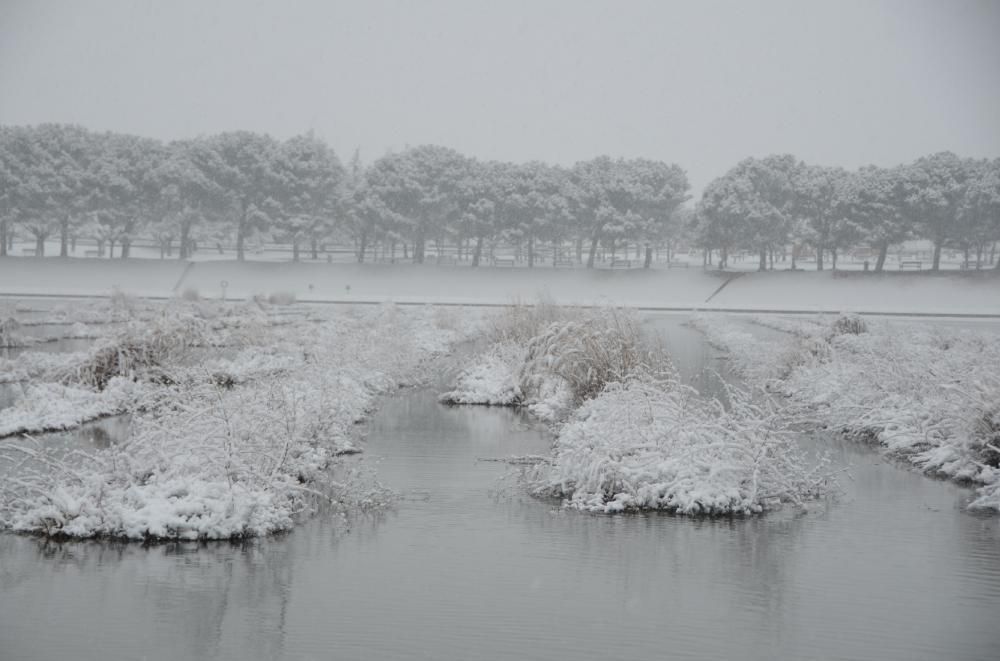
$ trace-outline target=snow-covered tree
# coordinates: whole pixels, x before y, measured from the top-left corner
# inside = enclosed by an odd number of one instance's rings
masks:
[[[915,223],[920,235],[932,241],[934,246],[932,269],[939,270],[941,250],[944,245],[959,235],[959,216],[972,170],[969,161],[962,159],[950,152],[942,152],[921,158],[907,168],[906,183],[908,212]]]
[[[845,216],[845,199],[849,178],[848,172],[840,168],[804,165],[794,171],[792,182],[794,196],[793,201],[793,215],[805,221],[798,236],[815,248],[817,256],[817,270],[824,270],[824,252],[834,251],[843,245],[836,245],[850,236],[844,231],[847,222]]]
[[[270,136],[244,131],[235,131],[212,136],[208,141],[214,156],[208,164],[209,175],[222,190],[228,204],[228,213],[236,241],[237,261],[245,260],[245,245],[249,234],[267,229],[281,210],[276,195],[280,180],[275,170],[280,144]]]
[[[889,246],[903,241],[912,235],[913,226],[907,214],[906,172],[904,167],[887,169],[874,166],[866,166],[853,173],[848,183],[846,198],[850,216],[863,228],[865,237],[878,252],[875,265],[875,272],[883,271]]]
[[[984,259],[984,255],[989,245],[990,258],[994,259],[995,244],[1000,238],[1000,159],[976,161],[973,165],[958,215],[959,224],[956,244],[963,249],[967,264],[970,260],[970,250],[976,249],[976,269],[980,268]],[[994,268],[1000,268],[999,261]]]
[[[316,259],[319,239],[332,231],[334,221],[339,213],[345,174],[344,170],[332,149],[325,143],[310,133],[292,138],[281,145],[276,156],[275,171],[277,178],[275,194],[279,202],[279,209],[275,216],[276,229],[283,238],[292,244],[294,261],[299,261],[299,249],[302,242],[308,241],[312,250],[312,257]]]
[[[394,214],[403,225],[414,246],[413,260],[423,264],[427,239],[432,236],[457,205],[459,185],[468,167],[468,159],[454,150],[434,145],[424,145],[382,157],[372,164],[367,177],[367,186],[370,194],[377,196],[386,209]]]

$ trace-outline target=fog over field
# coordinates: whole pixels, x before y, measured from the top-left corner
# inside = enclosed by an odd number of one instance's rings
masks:
[[[0,659],[508,659],[792,658],[979,659],[1000,657],[1000,86],[1000,3],[989,0],[801,2],[397,1],[9,2],[0,3]]]

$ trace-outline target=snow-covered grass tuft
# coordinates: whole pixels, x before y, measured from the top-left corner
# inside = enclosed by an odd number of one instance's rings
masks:
[[[606,387],[600,395],[584,403],[571,420],[560,429],[551,464],[538,464],[529,474],[529,486],[536,495],[561,497],[569,507],[590,511],[609,512],[644,510],[662,510],[688,515],[757,514],[791,502],[798,505],[828,493],[833,483],[824,463],[808,467],[794,439],[777,412],[734,390],[727,409],[675,380],[633,379]]]
[[[271,293],[267,298],[269,304],[279,306],[286,306],[294,304],[296,301],[296,295],[292,292],[280,291]]]
[[[695,322],[713,342],[730,353],[732,364],[745,378],[767,384],[770,390],[783,396],[787,416],[813,421],[816,426],[835,430],[846,437],[878,445],[891,456],[900,458],[929,473],[980,486],[970,507],[1000,510],[1000,444],[997,437],[1000,426],[1000,342],[994,334],[900,323],[872,322],[843,316],[826,325],[798,325],[786,341],[762,341],[718,318],[702,317]]]

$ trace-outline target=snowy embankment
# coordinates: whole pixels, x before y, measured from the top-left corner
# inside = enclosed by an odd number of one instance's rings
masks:
[[[782,418],[766,406],[755,403],[748,395],[733,389],[729,408],[680,383],[667,357],[658,347],[649,345],[635,317],[624,311],[571,312],[545,305],[513,308],[495,320],[488,350],[456,378],[455,389],[441,396],[442,402],[527,406],[531,413],[554,424],[556,435],[552,457],[537,461],[525,474],[529,490],[537,496],[561,498],[567,507],[598,512],[661,510],[693,515],[753,514],[780,507],[783,502],[799,504],[827,493],[832,484],[823,463],[809,467]]]
[[[928,327],[915,323],[876,321],[845,315],[833,321],[763,317],[751,321],[786,333],[785,338],[763,340],[721,317],[702,315],[693,322],[713,344],[728,352],[736,372],[782,396],[786,416],[860,440],[877,444],[888,454],[905,460],[924,472],[978,485],[971,507],[1000,511],[1000,341],[995,333]]]
[[[220,539],[262,535],[288,529],[299,516],[326,502],[336,507],[366,507],[382,505],[390,495],[358,465],[345,463],[341,455],[357,452],[355,424],[371,413],[377,396],[419,379],[422,365],[468,333],[455,315],[429,309],[400,310],[391,305],[357,310],[301,310],[298,316],[272,314],[256,304],[224,306],[171,303],[153,321],[129,323],[61,373],[68,385],[32,383],[26,388],[45,388],[51,402],[78,403],[77,391],[115,402],[133,417],[129,439],[106,448],[68,451],[23,439],[0,440],[0,527],[49,535],[77,537],[105,536],[133,539]],[[62,420],[58,407],[42,408],[27,396],[0,413],[0,427],[35,414],[33,424],[44,428]],[[107,413],[97,405],[87,411],[76,410],[77,418]],[[209,348],[222,345],[230,348],[221,355]]]

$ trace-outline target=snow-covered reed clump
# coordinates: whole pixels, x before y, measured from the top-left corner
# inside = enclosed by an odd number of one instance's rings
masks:
[[[970,507],[1000,510],[1000,346],[997,334],[898,322],[888,323],[843,316],[807,332],[797,332],[783,341],[746,340],[750,334],[721,319],[703,318],[698,322],[712,340],[731,352],[734,362],[746,378],[766,376],[769,390],[784,396],[787,415],[880,447],[891,456],[900,458],[929,473],[980,486]]]
[[[607,308],[583,311],[566,309],[544,302],[534,305],[514,305],[489,320],[486,334],[488,349],[477,356],[457,377],[454,389],[439,398],[446,403],[527,406],[536,416],[556,422],[585,401],[597,395],[607,383],[618,382],[641,367],[654,371],[672,369],[668,356],[643,337],[635,314],[626,310]]]
[[[522,387],[525,376],[525,365],[529,358],[529,344],[551,326],[565,324],[581,317],[582,313],[568,308],[563,308],[543,299],[534,304],[516,303],[485,319],[482,339],[488,348],[473,357],[472,362],[459,373],[452,390],[441,395],[440,401],[451,404],[479,404],[497,406],[514,406],[539,404],[537,382],[533,399],[527,399]],[[551,403],[555,409],[562,409],[560,403],[566,396],[559,384],[552,384]]]
[[[561,497],[571,507],[590,511],[611,512],[656,509],[691,515],[754,514],[775,508],[785,503],[799,504],[828,492],[830,484],[824,464],[809,466],[777,412],[755,403],[740,391],[732,391],[729,409],[672,379],[662,380],[634,378],[608,385],[597,397],[584,403],[572,419],[560,428],[551,463],[537,465],[528,481],[534,494]]]
[[[603,512],[662,510],[685,514],[718,515],[759,513],[786,503],[799,503],[827,492],[829,485],[822,466],[808,467],[794,440],[774,411],[754,403],[749,395],[733,389],[729,408],[680,383],[666,352],[644,335],[634,313],[626,310],[604,309],[570,313],[563,318],[549,311],[538,313],[514,309],[506,318],[518,322],[517,329],[531,326],[523,320],[546,318],[533,326],[531,336],[515,335],[517,342],[504,341],[515,333],[494,333],[494,344],[459,375],[455,389],[441,397],[444,402],[525,405],[533,415],[556,424],[553,456],[527,471],[527,485],[534,495],[560,497],[568,507]]]
[[[356,425],[373,410],[376,396],[421,379],[427,362],[469,332],[461,323],[449,331],[437,327],[432,310],[403,310],[387,306],[346,313],[328,308],[319,319],[311,314],[243,336],[245,340],[256,337],[260,345],[243,344],[234,353],[197,361],[204,346],[215,346],[213,328],[225,329],[188,306],[172,313],[176,319],[128,329],[126,348],[98,374],[114,373],[101,388],[91,369],[84,370],[77,387],[98,398],[122,388],[133,425],[128,439],[105,448],[68,451],[24,438],[0,443],[0,527],[55,536],[102,536],[132,539],[220,539],[262,535],[288,529],[299,517],[322,506],[341,508],[378,507],[392,496],[357,464],[344,462],[343,455],[358,452]],[[164,324],[174,324],[181,336],[173,344],[159,337]],[[258,314],[234,307],[236,317]]]

